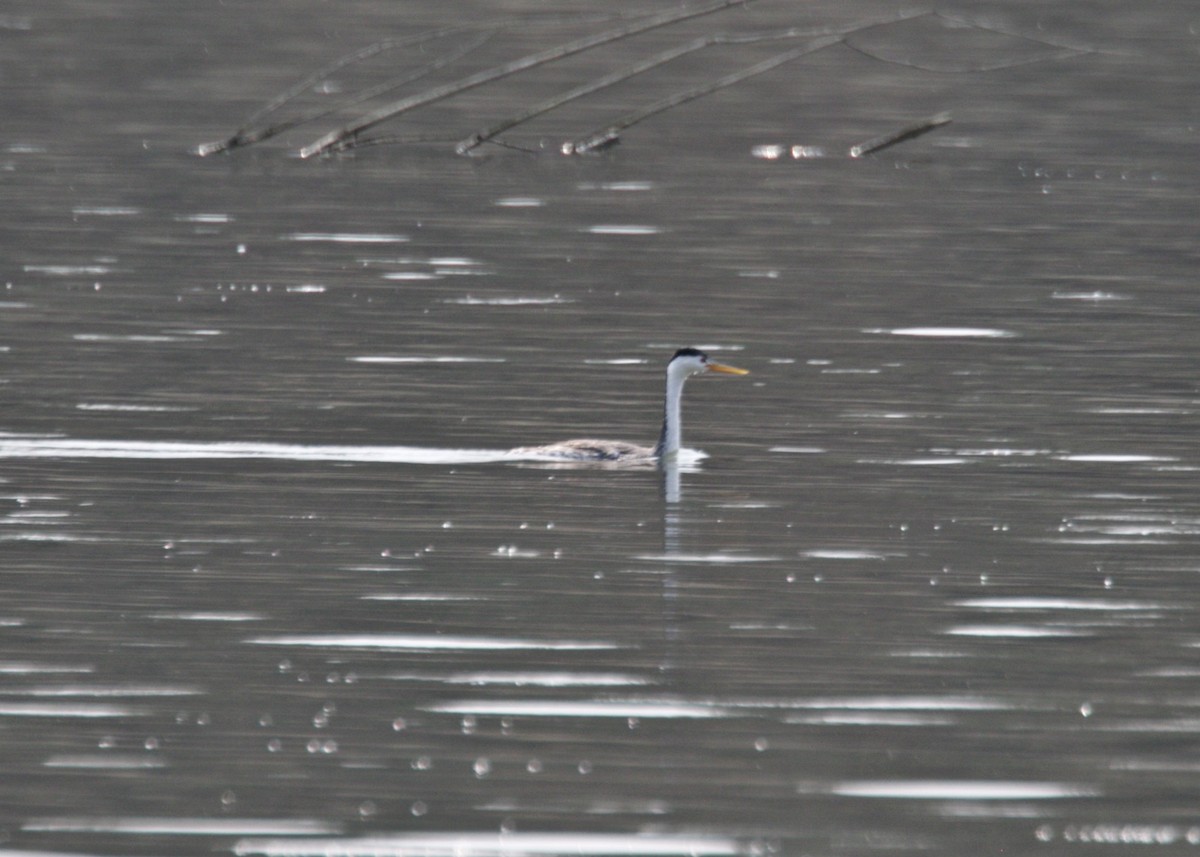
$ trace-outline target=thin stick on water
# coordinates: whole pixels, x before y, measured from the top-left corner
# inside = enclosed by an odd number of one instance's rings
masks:
[[[605,127],[576,140],[564,143],[562,147],[563,154],[584,154],[606,148],[619,142],[621,132],[648,118],[680,105],[705,96],[771,70],[785,63],[842,42],[844,36],[838,35],[817,39],[805,45],[779,54],[739,71],[720,78],[708,84],[683,91],[659,100],[639,110],[630,113]]]
[[[300,150],[300,155],[305,158],[351,147],[355,137],[365,130],[411,110],[436,102],[505,77],[635,35],[683,21],[722,11],[738,5],[745,5],[753,0],[719,0],[700,7],[654,16],[640,23],[623,26],[528,55],[510,63],[481,71],[462,79],[400,100],[374,110],[347,126],[327,134]]]
[[[950,112],[943,112],[903,127],[893,132],[876,137],[851,147],[848,154],[852,158],[858,158],[875,153],[900,143],[919,137],[951,122],[952,118]]]
[[[429,31],[406,38],[380,41],[338,59],[297,82],[246,118],[240,126],[228,138],[199,145],[195,151],[201,157],[228,151],[262,141],[303,123],[328,114],[347,105],[343,104],[322,112],[260,128],[253,127],[264,119],[336,72],[350,65],[360,62],[385,51],[406,47],[415,47],[462,32],[465,28],[456,26]],[[368,97],[403,84],[393,81]],[[365,99],[350,101],[351,105]]]

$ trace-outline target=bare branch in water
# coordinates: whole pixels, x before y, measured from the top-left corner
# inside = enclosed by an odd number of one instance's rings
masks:
[[[866,141],[851,147],[848,154],[852,158],[858,158],[881,151],[894,145],[916,138],[945,125],[952,121],[950,112],[942,112],[926,119],[908,125],[895,131]]]

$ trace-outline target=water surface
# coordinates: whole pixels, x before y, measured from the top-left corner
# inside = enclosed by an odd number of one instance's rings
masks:
[[[590,31],[594,9],[476,5],[447,22],[440,6],[360,2],[225,7],[96,3],[24,4],[1,16],[7,107],[0,157],[6,200],[0,324],[0,854],[712,855],[1110,851],[1112,842],[1179,851],[1200,843],[1194,740],[1200,730],[1196,366],[1195,14],[1191,6],[969,4],[958,12],[1091,52],[989,72],[932,73],[901,64],[921,58],[960,67],[1042,48],[929,20],[864,34],[863,53],[836,47],[635,126],[617,147],[592,158],[561,158],[557,146],[639,105],[768,56],[773,49],[709,54],[544,117],[511,133],[476,158],[456,158],[452,141],[566,88],[706,32],[843,25],[890,12],[876,4],[754,4],[717,19],[617,45],[413,114],[391,131],[445,140],[302,162],[292,154],[336,121],[224,157],[191,154],[311,70],[382,38],[473,19],[533,16],[462,59],[462,74]],[[699,454],[680,471],[562,467],[512,459],[511,448],[585,435],[651,443],[658,432],[664,361],[680,345],[697,345],[753,374],[688,383],[684,440]],[[874,157],[847,159],[848,147],[946,109],[953,124]],[[379,62],[339,76],[307,104],[395,71]]]

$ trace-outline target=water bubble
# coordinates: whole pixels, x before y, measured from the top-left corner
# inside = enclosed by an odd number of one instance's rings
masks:
[[[759,737],[754,742],[754,749],[759,752],[763,752],[769,749],[769,741],[763,737]]]
[[[410,810],[412,815],[416,817],[420,817],[426,815],[428,811],[428,807],[426,803],[422,801],[416,801],[411,806]]]
[[[375,815],[378,811],[377,806],[373,801],[368,800],[361,803],[358,808],[358,813],[360,818],[365,820]]]
[[[462,718],[461,725],[461,732],[468,735],[473,734],[477,731],[477,720],[475,716],[471,715],[467,715]]]
[[[143,746],[147,750],[155,750],[159,748],[159,739],[153,737],[149,737],[144,740]]]
[[[526,765],[527,772],[531,774],[540,774],[543,770],[543,763],[538,759],[530,759]]]
[[[273,719],[272,715],[268,713],[263,713],[258,720],[258,724],[262,727],[267,727],[273,725]]]
[[[427,756],[421,756],[413,760],[411,764],[412,769],[420,771],[427,771],[433,768],[433,763],[431,757]]]
[[[490,760],[485,757],[480,757],[473,763],[473,770],[477,778],[481,779],[487,777],[491,772],[492,767]]]
[[[220,797],[220,802],[223,807],[230,807],[237,803],[237,796],[233,790],[225,790]]]
[[[407,729],[407,723],[403,717],[398,717],[392,721],[392,726],[393,730],[398,732]]]
[[[275,738],[268,740],[267,747],[268,752],[272,753],[276,753],[281,751],[283,747],[282,740]]]
[[[593,770],[593,766],[591,762],[587,760],[582,760],[578,763],[577,768],[580,775],[589,775]]]

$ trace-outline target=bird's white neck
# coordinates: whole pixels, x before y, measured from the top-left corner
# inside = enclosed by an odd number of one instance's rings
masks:
[[[688,375],[683,372],[672,372],[669,365],[667,377],[663,424],[658,443],[655,449],[655,456],[661,460],[676,456],[681,446],[681,403],[683,386]]]

